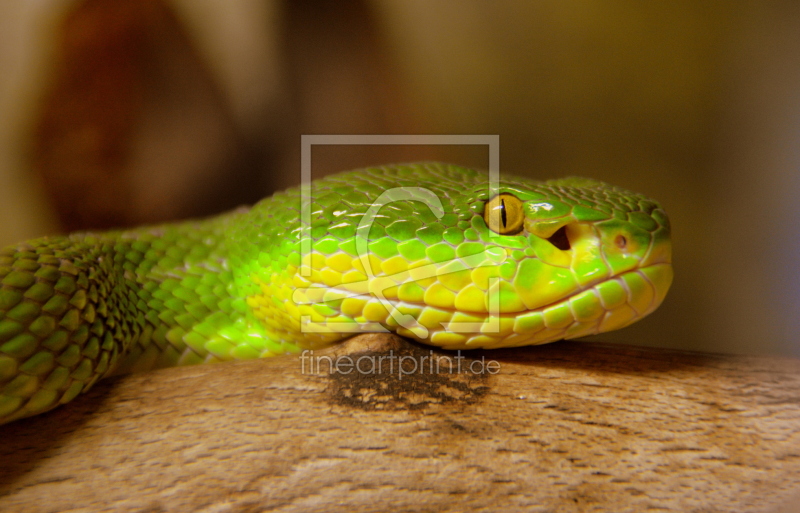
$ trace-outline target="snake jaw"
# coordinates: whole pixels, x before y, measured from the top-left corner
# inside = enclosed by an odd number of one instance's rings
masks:
[[[508,313],[467,312],[393,299],[379,298],[372,294],[356,294],[335,288],[323,287],[316,288],[316,298],[305,296],[310,308],[325,297],[338,313],[323,319],[317,318],[315,330],[342,333],[395,330],[398,334],[448,349],[464,349],[510,347],[542,344],[561,339],[571,339],[620,329],[651,313],[661,304],[672,281],[672,266],[667,263],[654,263],[602,279],[568,296],[535,309]]]

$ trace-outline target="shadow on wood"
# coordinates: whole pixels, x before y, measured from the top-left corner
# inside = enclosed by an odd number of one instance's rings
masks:
[[[423,347],[389,335],[362,335],[334,348],[292,357],[163,370],[107,380],[66,408],[0,427],[0,509],[19,511],[87,510],[160,511],[327,511],[337,508],[352,511],[462,511],[466,509],[556,511],[777,511],[800,491],[800,360],[709,355],[573,342],[503,351],[449,353]]]

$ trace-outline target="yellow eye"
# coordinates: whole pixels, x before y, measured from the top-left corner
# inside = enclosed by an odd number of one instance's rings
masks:
[[[484,219],[488,227],[493,231],[502,235],[514,235],[522,232],[524,219],[523,202],[513,195],[506,193],[501,193],[486,202],[484,210]]]

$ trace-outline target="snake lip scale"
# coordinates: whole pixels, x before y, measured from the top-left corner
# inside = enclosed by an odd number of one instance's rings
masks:
[[[521,316],[533,314],[543,315],[547,312],[563,307],[569,308],[571,319],[548,323],[547,318],[539,330],[550,329],[549,336],[557,339],[582,337],[622,328],[651,313],[658,307],[663,299],[659,294],[656,282],[647,277],[649,273],[661,276],[671,274],[671,266],[666,262],[657,262],[600,281],[577,291],[573,294],[537,308],[515,312],[488,314],[484,312],[461,310],[460,312],[474,317],[480,327],[473,328],[484,333],[492,332],[490,324],[492,317],[513,320]],[[515,347],[531,344],[536,331],[516,325],[513,330],[515,338],[509,338],[508,329],[502,346],[468,342],[452,346],[442,345],[442,349],[490,349],[494,347]],[[390,332],[378,323],[362,319],[354,324],[348,322],[338,327],[335,322],[319,325],[318,328],[327,329],[335,333]],[[583,293],[592,294],[603,303],[605,311],[583,320],[569,300]],[[601,291],[604,285],[613,282],[625,291],[625,299],[603,302]],[[318,291],[332,294],[338,298],[356,298],[366,301],[376,301],[374,296],[356,294],[350,291],[333,288],[320,287]],[[638,298],[624,277],[634,275],[653,290],[650,294]],[[393,327],[398,333],[423,342],[430,336],[427,329],[422,337],[410,326],[394,321]],[[389,306],[389,311],[400,312],[424,306],[386,299],[377,301]],[[445,322],[434,328],[445,332],[456,331]],[[458,311],[453,308],[438,307],[437,310],[452,314]],[[302,325],[307,329],[314,324],[307,319]]]
[[[658,203],[642,195],[590,179],[569,177],[544,182],[509,175],[490,185],[486,173],[449,164],[426,162],[366,168],[325,177],[304,187],[279,192],[249,208],[241,208],[210,219],[99,233],[80,233],[28,241],[0,250],[0,423],[34,415],[69,402],[104,376],[163,367],[292,354],[333,344],[362,331],[389,331],[446,349],[496,348],[538,344],[619,329],[648,315],[661,304],[673,280],[669,218]]]

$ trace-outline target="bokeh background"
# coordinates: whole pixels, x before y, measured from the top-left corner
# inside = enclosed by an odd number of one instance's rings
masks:
[[[410,0],[3,0],[0,11],[0,246],[50,233],[131,225],[217,213],[299,182],[300,134],[500,134],[500,171],[544,178],[579,174],[603,180],[653,196],[665,206],[673,222],[676,282],[662,307],[649,318],[621,331],[596,337],[604,341],[702,351],[800,356],[800,3],[792,0],[639,2],[634,0],[544,0],[540,1]],[[489,151],[479,147],[386,147],[315,147],[312,162],[315,175],[364,165],[435,158],[485,168]]]

